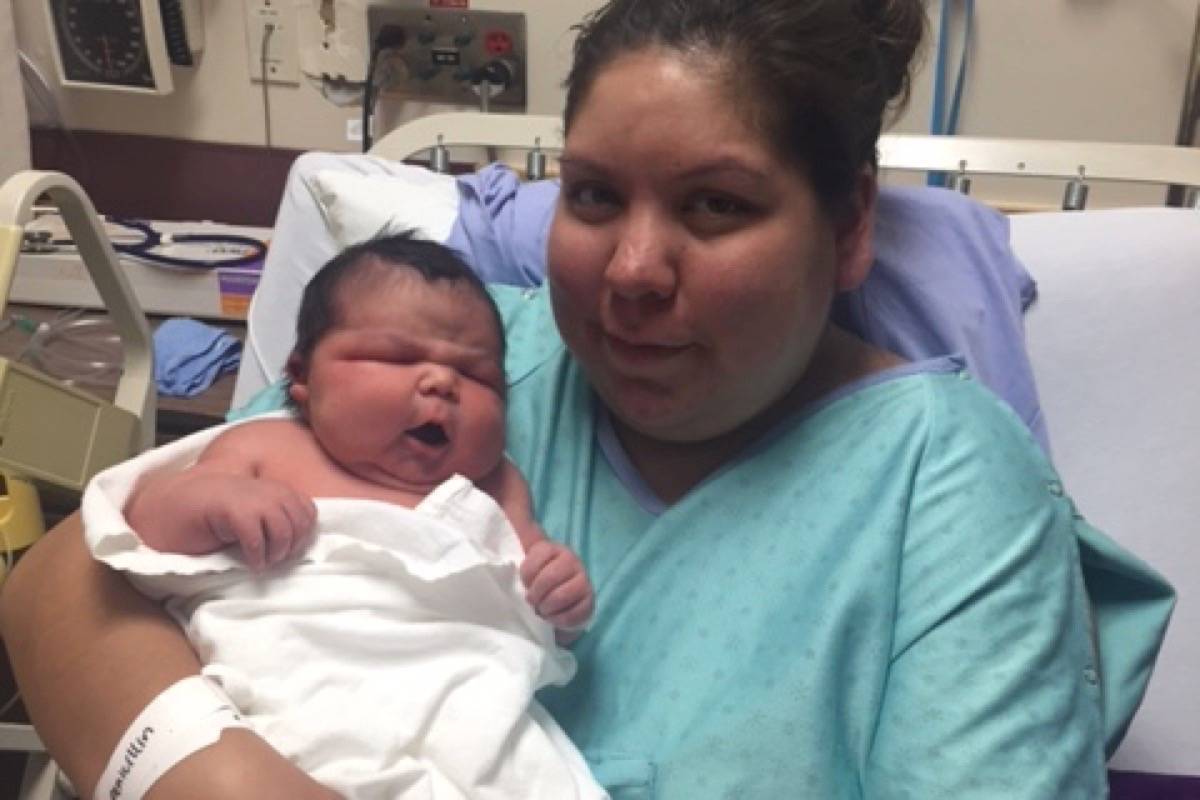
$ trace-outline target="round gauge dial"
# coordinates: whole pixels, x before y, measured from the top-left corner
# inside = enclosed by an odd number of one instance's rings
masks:
[[[52,0],[54,25],[65,76],[70,81],[141,87],[154,87],[147,49],[146,38],[139,0]]]

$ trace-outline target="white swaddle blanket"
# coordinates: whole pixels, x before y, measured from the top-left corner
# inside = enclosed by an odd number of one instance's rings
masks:
[[[517,569],[523,555],[516,535],[497,503],[459,476],[444,482],[414,510],[368,500],[318,499],[318,536],[304,557],[257,577],[248,571],[234,549],[199,557],[159,553],[143,545],[120,513],[138,477],[151,469],[183,469],[224,427],[204,431],[100,473],[89,486],[82,501],[86,538],[95,558],[128,574],[139,589],[159,600],[183,627],[205,665],[203,672],[220,683],[255,731],[317,780],[351,798],[605,798],[565,734],[532,697],[538,687],[568,681],[575,670],[572,656],[555,646],[552,628],[525,603]]]

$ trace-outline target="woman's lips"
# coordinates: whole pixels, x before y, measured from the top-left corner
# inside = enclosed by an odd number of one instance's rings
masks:
[[[603,346],[610,356],[617,362],[634,366],[652,367],[669,361],[691,350],[691,345],[683,345],[648,342],[633,342],[604,332],[602,336]]]

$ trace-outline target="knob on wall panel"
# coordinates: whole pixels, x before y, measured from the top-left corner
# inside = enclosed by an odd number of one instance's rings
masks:
[[[496,110],[524,110],[527,102],[527,47],[525,17],[524,13],[374,4],[367,9],[367,42],[402,42],[379,53],[380,75],[387,76],[380,87],[384,92],[394,92],[407,99],[486,107]]]

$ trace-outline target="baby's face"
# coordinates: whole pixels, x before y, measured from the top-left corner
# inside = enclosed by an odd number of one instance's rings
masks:
[[[429,283],[414,274],[368,290],[347,288],[339,299],[340,321],[315,347],[303,375],[292,379],[292,395],[322,447],[334,461],[358,477],[393,488],[427,491],[456,473],[477,481],[492,471],[502,459],[504,440],[504,391],[500,337],[487,304],[468,287],[446,282]]]

